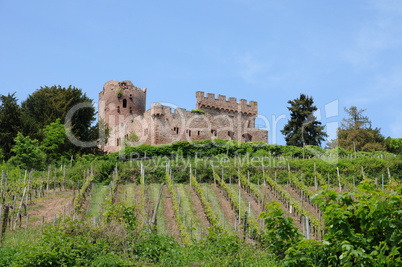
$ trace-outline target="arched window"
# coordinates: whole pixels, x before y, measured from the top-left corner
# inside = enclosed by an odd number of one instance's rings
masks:
[[[123,108],[126,108],[127,106],[127,100],[125,99],[123,99]]]

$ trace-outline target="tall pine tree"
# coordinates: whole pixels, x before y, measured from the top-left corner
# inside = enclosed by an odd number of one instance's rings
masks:
[[[300,94],[300,97],[293,100],[289,100],[290,107],[286,107],[290,110],[290,119],[281,132],[285,135],[286,145],[297,146],[302,147],[304,142],[305,145],[313,145],[320,146],[322,141],[324,141],[327,134],[323,131],[324,127],[321,124],[313,114],[313,112],[317,110],[317,107],[313,103],[313,98],[307,96],[303,94]]]
[[[10,153],[11,149],[15,143],[14,139],[17,135],[20,130],[21,132],[21,109],[17,102],[17,98],[15,97],[15,93],[6,95],[0,95],[0,148],[3,152],[3,155],[6,160],[11,156]]]

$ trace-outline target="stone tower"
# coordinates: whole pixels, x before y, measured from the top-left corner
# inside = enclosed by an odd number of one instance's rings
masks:
[[[112,147],[119,146],[122,140],[126,135],[125,122],[132,120],[138,116],[143,116],[146,108],[146,88],[141,89],[133,85],[131,81],[120,81],[112,80],[105,83],[103,89],[99,94],[99,109],[98,113],[99,119],[107,123],[111,131],[109,140],[105,147]]]

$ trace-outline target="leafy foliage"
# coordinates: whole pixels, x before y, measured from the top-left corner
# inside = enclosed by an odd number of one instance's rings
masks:
[[[10,150],[14,154],[9,161],[10,163],[23,169],[35,169],[42,170],[45,166],[46,155],[40,148],[38,140],[33,140],[28,136],[24,137],[20,132],[15,139],[15,146]]]
[[[353,150],[354,148],[358,151],[385,151],[384,140],[384,136],[381,135],[379,128],[371,128],[371,122],[368,117],[363,115],[364,109],[359,110],[354,106],[349,108],[345,108],[345,112],[350,116],[347,118],[343,118],[341,125],[337,131],[337,139],[332,141],[327,145],[332,148],[337,146],[341,147],[347,150]]]
[[[205,114],[205,111],[200,109],[193,109],[192,108],[191,113],[200,114]]]
[[[65,150],[63,145],[65,144],[66,140],[66,136],[65,132],[64,125],[60,123],[60,119],[58,118],[57,120],[49,125],[47,125],[43,131],[45,136],[43,140],[42,148],[43,150],[48,156],[51,160],[55,160],[59,158],[63,155],[68,155]]]
[[[402,154],[402,138],[392,138],[388,137],[385,141],[387,149],[387,151],[391,152],[392,153],[398,154]]]
[[[59,86],[45,86],[37,90],[32,94],[22,103],[22,112],[24,120],[23,122],[24,134],[36,139],[42,140],[44,132],[39,131],[59,119],[63,124],[65,122],[68,111],[74,106],[81,103],[93,103],[93,100],[87,97],[85,93],[80,89],[70,86],[66,88]],[[93,134],[91,130],[91,125],[94,120],[95,122],[95,107],[79,109],[74,115],[71,122],[72,127],[72,132],[77,139],[84,141],[90,141]],[[68,142],[69,148],[76,153],[81,151],[82,149]]]
[[[285,252],[292,244],[301,241],[301,235],[296,227],[292,225],[293,219],[289,217],[287,219],[284,215],[284,211],[280,208],[280,204],[274,201],[267,207],[267,211],[261,213],[259,217],[265,221],[265,231],[260,237],[260,241],[263,247],[274,253],[279,257],[284,257]]]

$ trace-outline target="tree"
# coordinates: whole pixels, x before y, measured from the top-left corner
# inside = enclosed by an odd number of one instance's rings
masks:
[[[363,112],[367,111],[365,110],[367,109],[362,109],[358,110],[356,106],[351,106],[349,109],[345,107],[344,106],[344,110],[349,116],[349,118],[343,118],[341,124],[341,128],[344,129],[355,129],[367,128],[367,126],[371,127],[371,122],[368,118],[368,117],[363,115]]]
[[[394,138],[388,137],[385,141],[387,149],[387,151],[391,152],[392,153],[398,154],[402,154],[402,138]]]
[[[10,155],[10,151],[14,144],[14,139],[17,135],[17,134],[21,129],[21,109],[17,102],[17,98],[15,97],[15,93],[6,95],[0,95],[0,147],[3,151],[5,159],[9,159]]]
[[[312,113],[318,109],[313,103],[313,98],[307,96],[301,93],[299,98],[292,100],[287,101],[291,106],[286,108],[290,109],[291,115],[290,113],[291,118],[281,131],[285,136],[286,144],[289,145],[302,147],[303,144],[308,145],[313,145],[320,146],[322,141],[324,141],[327,134],[323,132],[324,126],[321,126],[321,122],[317,121],[317,119]]]
[[[9,162],[16,166],[18,166],[23,169],[43,169],[45,165],[46,155],[40,148],[39,141],[35,139],[33,140],[28,136],[24,137],[20,132],[15,139],[15,144],[11,151],[14,155],[10,158]]]
[[[23,130],[24,134],[41,141],[46,133],[40,130],[43,129],[48,125],[59,119],[61,123],[65,123],[67,113],[68,113],[71,108],[78,104],[85,103],[93,104],[93,100],[87,97],[85,93],[80,89],[70,86],[66,88],[59,86],[55,86],[49,87],[45,86],[37,90],[32,94],[22,103],[23,123]],[[90,139],[93,135],[92,123],[96,120],[95,116],[96,112],[94,107],[87,107],[78,110],[74,115],[71,122],[72,128],[71,130],[75,137],[82,141],[93,141]],[[67,148],[75,153],[84,153],[88,150],[76,146],[69,142],[66,143]]]
[[[380,128],[371,128],[371,122],[367,117],[362,114],[367,110],[363,109],[358,109],[354,106],[351,107],[344,109],[349,117],[342,119],[341,127],[338,128],[337,133],[337,139],[332,142],[331,146],[338,146],[343,148],[347,150],[354,150],[354,146],[357,151],[385,151],[384,138],[380,132]]]
[[[45,127],[43,131],[45,136],[43,142],[42,146],[42,150],[48,155],[48,162],[60,159],[60,156],[67,155],[67,150],[63,147],[66,142],[66,137],[64,125],[60,123],[60,119],[57,119],[56,121]]]

